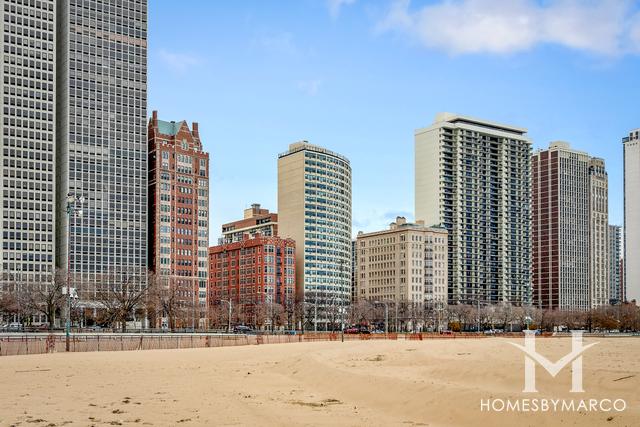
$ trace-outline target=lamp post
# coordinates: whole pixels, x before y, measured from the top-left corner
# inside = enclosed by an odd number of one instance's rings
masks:
[[[70,240],[71,236],[71,220],[72,216],[82,217],[82,205],[84,204],[85,200],[84,196],[78,196],[68,192],[67,198],[66,211],[68,217],[67,232],[68,243],[67,251],[68,249],[67,258],[67,272],[66,283],[67,307],[65,331],[65,348],[68,353],[70,350],[70,339],[71,317],[71,302],[72,294],[70,286],[70,270],[71,248],[71,244]]]

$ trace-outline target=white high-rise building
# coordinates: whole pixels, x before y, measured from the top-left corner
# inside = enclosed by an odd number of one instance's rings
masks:
[[[531,143],[526,134],[526,129],[448,113],[439,113],[430,127],[415,131],[415,218],[429,224],[441,225],[449,231],[448,258],[449,262],[448,295],[449,303],[474,303],[478,301],[489,303],[510,302],[516,304],[528,304],[531,300],[531,224],[530,203],[531,193],[530,170]]]
[[[590,278],[589,283],[591,309],[610,303],[609,240],[608,235],[609,231],[608,216],[608,177],[603,159],[597,158],[591,158],[589,162],[589,261]]]
[[[624,149],[624,274],[624,285],[627,301],[635,300],[640,305],[640,128],[630,132],[628,136],[623,139]]]
[[[55,210],[54,190],[57,184],[55,159],[56,75],[56,2],[52,0],[31,1],[27,0],[1,1],[3,24],[0,28],[2,43],[2,66],[0,70],[0,94],[2,106],[0,113],[0,177],[2,184],[0,195],[0,214],[2,222],[2,232],[0,236],[0,286],[0,290],[13,291],[9,286],[31,282],[46,283],[51,280],[55,264],[55,220],[60,213]]]
[[[351,172],[350,162],[346,157],[318,146],[302,141],[290,145],[289,150],[278,157],[278,234],[282,237],[295,239],[296,245],[296,293],[299,301],[304,301],[306,328],[324,329],[329,326],[336,326],[341,308],[350,302],[351,296],[352,241],[351,236],[352,213]]]

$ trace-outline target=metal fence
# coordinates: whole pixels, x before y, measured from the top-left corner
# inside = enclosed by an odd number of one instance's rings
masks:
[[[481,334],[467,334],[463,333],[449,334],[430,333],[406,334],[394,333],[380,334],[309,333],[293,335],[271,335],[265,334],[253,335],[231,334],[115,334],[99,333],[97,334],[73,334],[70,338],[69,352],[121,351],[196,348],[227,347],[232,346],[324,341],[385,340],[396,340],[400,339],[411,340],[443,339],[462,338],[486,338]],[[7,334],[0,337],[0,356],[23,355],[65,352],[66,348],[66,338],[64,334]]]

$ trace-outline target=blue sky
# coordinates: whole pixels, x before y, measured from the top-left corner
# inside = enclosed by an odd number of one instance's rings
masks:
[[[610,223],[622,224],[623,218],[621,137],[640,125],[640,16],[638,3],[630,1],[524,0],[395,1],[379,0],[180,1],[151,0],[149,7],[149,111],[158,110],[160,119],[198,121],[204,145],[211,155],[211,242],[218,240],[221,223],[240,218],[243,210],[255,201],[272,210],[277,210],[277,154],[286,150],[291,142],[303,139],[346,155],[352,161],[354,233],[384,228],[397,214],[413,218],[413,130],[430,125],[437,111],[450,111],[528,128],[535,148],[546,147],[551,140],[568,140],[574,147],[605,159],[609,175]]]

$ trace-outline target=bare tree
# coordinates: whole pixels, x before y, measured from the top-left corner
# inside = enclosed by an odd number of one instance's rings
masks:
[[[119,323],[122,332],[126,332],[126,325],[128,320],[134,316],[137,309],[143,306],[149,289],[147,280],[147,277],[126,272],[119,275],[113,275],[110,279],[108,284],[103,287],[98,293],[98,300],[104,309],[105,321],[111,324]]]
[[[43,314],[47,319],[49,331],[53,329],[56,315],[57,312],[63,309],[67,296],[63,292],[67,282],[66,277],[66,270],[56,269],[53,278],[44,276],[41,281],[33,282],[26,285],[27,289],[27,293],[28,303],[34,312]]]

